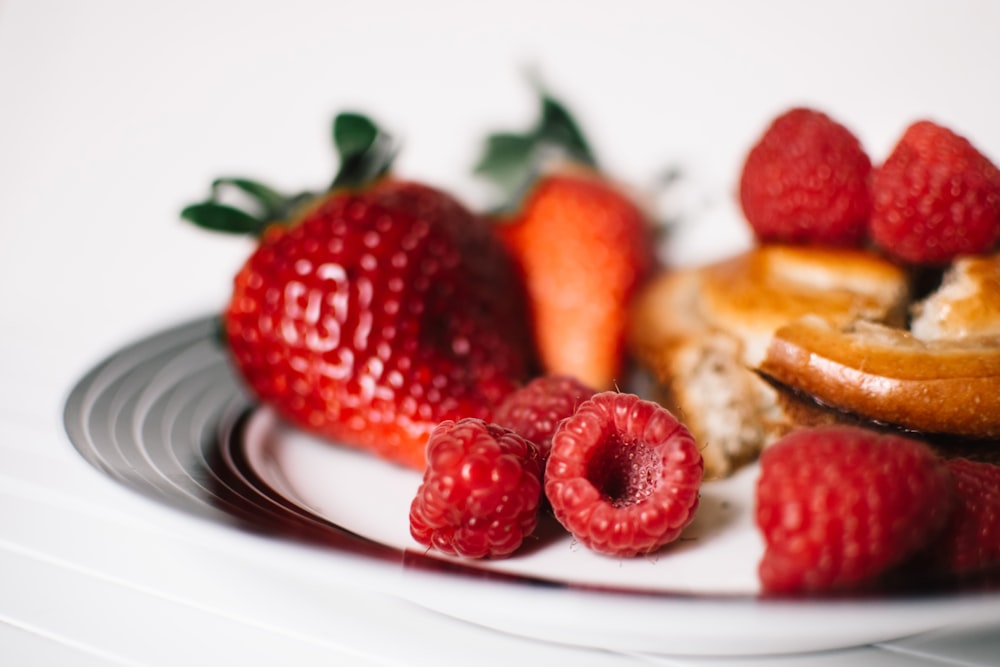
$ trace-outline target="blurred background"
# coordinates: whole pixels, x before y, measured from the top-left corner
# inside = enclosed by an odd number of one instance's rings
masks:
[[[996,88],[1000,49],[1000,3],[990,0],[682,1],[666,0],[508,0],[500,4],[433,0],[171,0],[0,0],[0,378],[0,423],[7,462],[0,489],[21,502],[6,508],[5,527],[29,521],[34,543],[3,545],[8,587],[16,577],[23,591],[53,583],[22,578],[23,570],[77,574],[75,567],[22,565],[34,544],[53,545],[52,553],[73,553],[75,534],[101,522],[77,520],[96,508],[103,517],[102,492],[80,499],[74,489],[110,486],[76,457],[62,429],[62,404],[72,385],[101,359],[141,337],[220,309],[252,241],[201,231],[179,219],[181,207],[204,198],[213,177],[251,176],[288,191],[325,187],[337,167],[330,139],[330,120],[343,109],[367,112],[402,142],[396,172],[449,190],[473,207],[487,206],[491,195],[471,173],[488,131],[526,128],[536,120],[537,103],[529,72],[573,109],[606,171],[639,193],[663,217],[681,221],[662,253],[667,262],[686,263],[725,253],[749,242],[733,195],[744,155],[773,117],[792,106],[808,105],[826,112],[855,132],[877,165],[912,121],[928,117],[966,136],[993,161],[1000,160],[1000,95]],[[158,580],[187,582],[176,562],[134,559],[137,571]],[[126,532],[106,542],[110,564],[133,564],[119,542],[146,532]],[[121,513],[146,528],[148,508],[129,495]],[[56,609],[76,625],[88,603],[68,596]],[[55,512],[47,504],[60,479],[72,480]],[[665,191],[659,186],[666,171],[677,170],[683,178]],[[265,591],[252,571],[242,595]],[[50,523],[16,513],[20,506],[32,507]],[[187,616],[189,635],[198,633],[199,616]],[[116,618],[141,625],[124,606]],[[34,596],[12,602],[32,611]],[[301,598],[291,604],[309,614]],[[106,644],[121,647],[117,633]]]
[[[324,186],[336,167],[329,139],[330,118],[339,110],[367,111],[402,141],[398,172],[451,190],[475,207],[488,197],[471,173],[485,134],[494,129],[522,129],[535,120],[536,102],[527,72],[532,71],[575,111],[607,171],[639,191],[651,192],[665,169],[680,168],[686,181],[655,202],[669,217],[684,213],[689,224],[666,255],[683,262],[694,245],[719,253],[746,240],[731,198],[743,155],[774,114],[800,103],[823,109],[856,132],[877,164],[909,123],[919,117],[931,117],[966,135],[994,160],[1000,155],[995,68],[1000,59],[1000,4],[986,0],[797,2],[793,0],[676,2],[647,0],[596,1],[514,0],[490,4],[453,1],[181,0],[165,3],[118,0],[0,0],[0,289],[5,307],[0,317],[16,351],[0,355],[0,372],[26,378],[19,392],[55,380],[67,385],[93,362],[135,337],[219,307],[250,242],[198,231],[177,218],[181,206],[204,197],[215,175],[249,175],[290,190]]]

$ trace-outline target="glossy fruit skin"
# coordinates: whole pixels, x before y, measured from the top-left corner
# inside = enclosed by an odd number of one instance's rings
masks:
[[[592,397],[597,392],[572,376],[562,375],[545,375],[533,379],[525,385],[508,394],[496,409],[493,418],[496,423],[512,430],[537,446],[543,464],[547,460],[551,447],[552,438],[561,421],[573,415],[582,402]]]
[[[615,186],[589,169],[557,172],[539,178],[525,197],[517,214],[500,223],[499,232],[521,267],[528,295],[536,342],[543,373],[571,375],[597,390],[606,390],[622,379],[627,313],[633,295],[655,266],[654,247],[649,223],[641,210]]]
[[[992,251],[1000,237],[1000,171],[966,139],[931,121],[918,121],[910,126],[875,175],[873,186],[873,207],[871,233],[873,241],[890,256],[902,262],[917,265],[938,265],[946,263],[963,254],[978,254]]]
[[[851,426],[836,426],[795,430],[764,450],[760,460],[761,470],[756,489],[755,521],[765,540],[765,552],[758,569],[765,594],[829,593],[874,587],[881,577],[910,558],[940,533],[952,506],[952,481],[947,469],[931,449],[919,441]]]
[[[741,172],[739,190],[740,202],[746,218],[759,241],[852,247],[861,245],[866,239],[871,203],[870,189],[871,161],[858,140],[848,129],[825,114],[812,109],[799,107],[788,110],[776,118],[749,152]]]
[[[409,517],[411,534],[419,543],[445,553],[470,558],[501,558],[515,552],[536,527],[541,496],[541,469],[536,448],[514,432],[483,420],[466,418],[457,422],[444,421],[432,431],[427,444],[427,463],[422,482],[412,502]]]
[[[235,365],[255,396],[298,427],[410,467],[423,469],[426,438],[438,421],[468,417],[488,417],[492,407],[530,375],[532,359],[530,333],[525,324],[523,290],[510,259],[494,236],[490,224],[441,191],[423,185],[386,179],[359,192],[336,192],[317,201],[295,224],[270,227],[235,279],[233,294],[224,316],[226,339]]]
[[[941,535],[931,543],[922,562],[928,569],[928,575],[935,577],[962,577],[1000,568],[1000,467],[990,463],[972,461],[964,458],[948,459],[945,464],[953,478],[955,491],[955,506]]]
[[[573,536],[590,549],[607,555],[629,557],[652,552],[676,539],[693,518],[698,506],[703,470],[702,457],[690,432],[664,407],[634,395],[610,391],[598,393],[583,403],[571,417],[563,421],[556,431],[545,473],[545,492],[556,518]]]

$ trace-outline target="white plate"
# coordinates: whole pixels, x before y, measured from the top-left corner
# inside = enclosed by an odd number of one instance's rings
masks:
[[[754,573],[760,550],[748,514],[754,468],[729,481],[705,486],[704,509],[681,542],[651,558],[620,560],[591,554],[555,529],[545,530],[532,548],[510,560],[476,564],[428,555],[408,538],[407,505],[419,482],[418,475],[345,448],[315,440],[276,421],[269,411],[253,409],[214,338],[214,322],[208,317],[157,334],[117,352],[81,379],[69,394],[64,413],[68,435],[83,457],[111,478],[151,498],[225,527],[270,535],[278,563],[321,587],[346,584],[406,599],[426,609],[508,633],[552,642],[632,653],[704,655],[757,655],[825,650],[886,641],[956,624],[1000,618],[1000,595],[996,591],[858,600],[777,601],[758,597]]]
[[[755,568],[763,548],[752,522],[750,501],[757,467],[748,468],[729,480],[703,484],[700,504],[695,519],[675,543],[647,557],[617,558],[600,555],[580,545],[548,515],[542,519],[539,529],[511,558],[491,560],[471,560],[443,555],[427,550],[409,535],[409,507],[420,483],[420,474],[351,449],[332,445],[277,422],[266,409],[256,413],[246,432],[246,458],[263,482],[300,508],[364,538],[400,550],[412,551],[464,567],[560,584],[638,592],[689,595],[756,595],[759,590]]]
[[[421,480],[418,473],[385,463],[363,453],[322,441],[282,424],[267,410],[258,410],[243,436],[244,453],[261,482],[302,510],[372,542],[410,553],[415,570],[395,592],[431,609],[508,632],[547,640],[616,650],[670,654],[737,655],[813,651],[869,644],[1000,613],[1000,599],[995,594],[913,597],[893,599],[784,601],[760,599],[756,568],[763,547],[752,522],[752,497],[757,468],[751,465],[729,480],[705,483],[697,516],[678,542],[649,557],[622,559],[598,555],[582,547],[550,520],[537,539],[509,559],[476,561],[434,554],[415,542],[408,533],[408,507]],[[429,560],[449,564],[446,573],[436,572]],[[499,581],[475,575],[502,575]]]

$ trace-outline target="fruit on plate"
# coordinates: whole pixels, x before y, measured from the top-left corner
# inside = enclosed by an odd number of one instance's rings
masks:
[[[477,171],[504,189],[505,205],[496,215],[500,234],[521,267],[528,294],[536,344],[543,372],[572,376],[600,391],[624,383],[625,341],[628,304],[655,264],[653,230],[647,216],[626,192],[598,169],[597,164],[575,121],[561,104],[543,93],[539,125],[527,134],[492,134]]]
[[[763,451],[756,490],[755,521],[765,541],[765,551],[758,568],[763,591],[769,594],[826,593],[878,586],[880,580],[932,542],[943,529],[953,503],[951,476],[939,457],[924,443],[894,434],[881,434],[861,427],[837,426],[796,430]]]
[[[943,533],[929,545],[920,562],[929,577],[960,577],[973,575],[1000,567],[1000,467],[991,463],[977,462],[964,458],[954,458],[944,462],[954,481],[955,504]]]
[[[504,557],[515,551],[536,527],[542,488],[542,471],[536,447],[511,430],[477,419],[467,418],[456,422],[445,420],[432,431],[427,444],[427,463],[421,484],[411,504],[409,517],[411,534],[419,543],[445,553],[469,558]]]
[[[425,440],[441,420],[489,416],[493,406],[531,374],[533,354],[525,314],[524,292],[514,265],[487,221],[444,192],[424,184],[396,179],[389,171],[395,147],[370,120],[355,114],[340,114],[334,122],[334,141],[341,155],[341,169],[328,192],[284,197],[260,184],[242,179],[221,179],[214,185],[212,199],[185,209],[184,217],[209,228],[260,234],[259,244],[236,276],[232,296],[223,316],[225,339],[234,364],[256,397],[299,427],[419,470],[425,466]],[[234,189],[256,201],[261,212],[256,216],[226,203],[224,195]]]
[[[799,313],[764,338],[763,355],[749,359],[749,365],[777,383],[781,396],[805,396],[832,417],[845,412],[850,418],[891,424],[914,430],[979,438],[1000,436],[1000,400],[995,399],[1000,382],[999,319],[996,314],[1000,281],[996,257],[990,257],[1000,237],[1000,171],[968,141],[936,123],[921,121],[910,126],[883,164],[873,173],[871,214],[867,239],[886,260],[895,264],[913,287],[902,295],[905,300],[929,287],[921,283],[949,268],[934,296],[909,306],[910,324],[857,312],[856,322],[823,322],[822,313]],[[760,228],[753,212],[755,205],[786,192],[775,183],[785,167],[791,175],[810,168],[838,171],[836,167],[825,167],[818,128],[834,137],[838,131],[826,116],[795,108],[780,117],[748,157],[743,177],[743,204],[752,227]],[[806,216],[793,217],[812,231],[823,229],[823,224]],[[788,190],[795,202],[808,202],[810,197]],[[747,198],[747,181],[756,186]],[[857,285],[871,281],[858,274]],[[840,137],[846,145],[856,140]]]
[[[988,253],[995,249],[1000,233],[1000,170],[965,138],[938,124],[927,120],[917,122],[908,127],[896,146],[875,174],[873,185],[873,209],[870,226],[873,241],[887,253],[901,262],[918,265],[942,265],[962,255]]]
[[[544,375],[533,379],[528,383],[508,394],[495,410],[494,421],[498,424],[514,431],[538,447],[540,459],[544,465],[551,449],[552,438],[559,424],[565,419],[573,415],[581,403],[597,393],[572,376],[560,375]]]
[[[665,408],[632,394],[608,391],[598,393],[583,403],[572,416],[561,423],[553,437],[551,453],[545,469],[545,494],[558,521],[579,541],[595,552],[622,557],[649,553],[677,539],[693,518],[698,505],[703,472],[702,458],[690,432]]]
[[[777,116],[747,155],[740,178],[739,195],[744,215],[759,241],[767,242],[817,244],[832,246],[860,246],[866,240],[871,201],[869,186],[872,168],[870,159],[852,132],[826,114],[810,108],[796,107]]]

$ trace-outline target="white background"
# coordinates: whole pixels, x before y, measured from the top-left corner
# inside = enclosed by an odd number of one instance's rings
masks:
[[[730,199],[744,152],[773,116],[793,104],[808,104],[826,111],[853,129],[878,163],[911,120],[932,117],[965,134],[990,156],[1000,155],[995,68],[1000,60],[1000,3],[977,1],[708,2],[511,0],[503,3],[290,0],[135,2],[108,0],[0,1],[0,253],[0,287],[8,326],[60,353],[46,366],[68,361],[68,347],[96,356],[132,336],[220,303],[248,244],[189,228],[176,215],[183,205],[203,197],[212,177],[243,173],[291,190],[325,185],[336,166],[328,139],[330,118],[340,109],[366,110],[404,142],[397,172],[451,189],[474,205],[482,193],[470,173],[485,132],[497,128],[523,128],[533,121],[537,107],[523,71],[532,66],[575,111],[610,174],[638,188],[648,187],[662,168],[678,165],[712,197]]]
[[[555,94],[572,106],[609,173],[640,191],[651,188],[663,168],[680,167],[693,185],[686,196],[659,202],[665,212],[708,211],[666,257],[685,259],[685,242],[717,253],[746,241],[731,201],[743,154],[772,117],[794,104],[823,109],[855,131],[877,164],[912,120],[930,117],[969,137],[986,155],[1000,159],[1000,96],[996,90],[1000,47],[1000,4],[986,0],[797,2],[792,0],[675,2],[647,0],[594,1],[508,0],[502,3],[384,0],[357,2],[306,0],[177,0],[170,2],[111,0],[0,0],[0,419],[52,444],[52,457],[72,457],[59,423],[63,399],[71,384],[97,360],[138,337],[222,306],[234,272],[250,249],[250,241],[202,232],[179,220],[180,207],[203,197],[213,176],[247,174],[288,190],[325,185],[336,167],[329,141],[329,121],[338,110],[365,110],[404,142],[397,173],[445,187],[476,207],[486,202],[486,192],[470,174],[486,131],[521,128],[534,121],[536,105],[524,72],[534,67]],[[36,444],[22,440],[13,445],[27,451]]]

